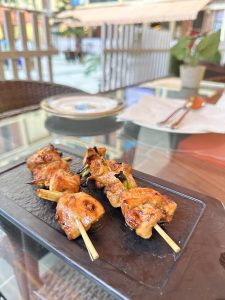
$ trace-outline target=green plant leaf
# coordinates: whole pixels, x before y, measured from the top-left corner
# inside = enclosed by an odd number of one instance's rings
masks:
[[[189,47],[190,39],[190,38],[186,36],[180,39],[177,44],[170,49],[171,55],[175,57],[179,60],[182,61],[187,57],[188,57],[190,51],[188,45]]]
[[[85,60],[85,75],[90,75],[92,73],[96,72],[98,69],[100,65],[101,61],[101,59],[99,55],[94,55],[90,56],[87,56]]]
[[[221,54],[219,50],[217,50],[212,57],[208,58],[208,60],[207,61],[212,63],[219,64],[220,64],[221,58]]]
[[[205,59],[210,59],[217,51],[219,46],[220,40],[220,31],[216,31],[218,32],[212,33],[212,34],[202,38],[198,45],[196,46],[196,50],[198,53],[200,58]]]

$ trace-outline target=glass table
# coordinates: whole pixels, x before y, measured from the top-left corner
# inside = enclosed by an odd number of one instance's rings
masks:
[[[115,117],[102,118],[90,121],[79,121],[53,116],[40,109],[0,120],[0,166],[2,171],[9,169],[9,164],[13,165],[19,160],[34,152],[39,148],[49,143],[66,146],[77,156],[83,156],[87,146],[106,146],[109,158],[127,162],[136,170],[155,177],[158,186],[163,185],[180,193],[190,194],[201,198],[201,193],[207,196],[202,197],[207,207],[205,216],[194,231],[187,245],[168,276],[166,283],[159,288],[145,287],[140,280],[133,284],[136,288],[136,292],[132,289],[132,281],[129,275],[126,283],[122,273],[115,273],[114,278],[112,270],[107,270],[102,263],[92,268],[87,254],[79,258],[84,263],[76,266],[71,262],[69,257],[63,257],[56,251],[52,251],[45,242],[36,236],[34,232],[28,232],[1,210],[0,247],[0,290],[3,299],[80,299],[114,299],[127,298],[134,299],[156,297],[163,299],[190,299],[223,299],[225,292],[224,282],[225,278],[225,236],[223,232],[225,223],[225,188],[224,184],[225,172],[225,146],[225,135],[212,133],[192,135],[171,133],[150,129],[128,122],[117,121]],[[144,95],[162,95],[173,98],[183,98],[195,92],[180,89],[164,83],[150,83],[135,87],[130,87],[107,93],[107,96],[119,99],[124,99],[127,106],[134,104]],[[200,88],[200,94],[208,97],[213,95],[225,86],[207,83]],[[110,272],[111,276],[104,283],[104,273]],[[4,198],[0,198],[3,205]]]

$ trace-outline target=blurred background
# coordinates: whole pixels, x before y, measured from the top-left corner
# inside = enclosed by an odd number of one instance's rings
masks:
[[[111,0],[48,0],[16,0],[14,1],[0,1],[0,79],[24,79],[53,82],[68,85],[90,93],[95,93],[132,85],[172,75],[179,75],[179,62],[170,58],[170,49],[180,37],[220,31],[220,54],[204,62],[207,68],[204,78],[217,81],[224,81],[225,47],[225,1],[189,0],[145,0],[141,1]]]

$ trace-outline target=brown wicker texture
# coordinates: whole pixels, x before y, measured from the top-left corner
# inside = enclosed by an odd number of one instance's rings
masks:
[[[225,82],[225,65],[219,65],[219,64],[204,62],[206,63],[201,63],[206,67],[206,71],[205,74],[204,79],[207,80],[219,82]]]
[[[9,112],[7,111],[16,110],[29,106],[35,107],[35,105],[39,105],[40,101],[47,97],[59,94],[78,93],[84,93],[77,89],[70,87],[62,85],[50,83],[30,81],[0,81],[0,113]]]
[[[225,75],[221,76],[215,76],[207,78],[207,80],[217,82],[225,83]]]

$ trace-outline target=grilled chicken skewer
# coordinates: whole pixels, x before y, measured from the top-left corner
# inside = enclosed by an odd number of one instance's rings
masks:
[[[51,162],[57,161],[61,161],[62,160],[61,155],[52,144],[49,145],[39,150],[34,154],[27,159],[27,166],[30,170],[32,173],[36,167],[47,164]]]
[[[80,188],[80,177],[79,175],[75,175],[71,172],[66,171],[68,170],[59,169],[54,173],[49,182],[49,190],[54,192],[54,191],[58,192],[62,192],[75,193],[79,192]]]
[[[104,213],[104,209],[100,202],[91,196],[83,192],[73,193],[52,192],[47,190],[41,189],[37,189],[37,196],[43,199],[49,200],[57,203],[56,210],[56,218],[62,228],[66,234],[69,240],[77,238],[80,234],[79,230],[73,219],[79,218],[83,225],[85,230],[89,230],[92,224],[96,222],[102,217]]]
[[[68,172],[70,172],[68,163],[65,161],[62,160],[62,159],[59,161],[54,161],[44,164],[39,165],[35,168],[33,170],[33,178],[34,178],[32,182],[33,184],[41,186],[49,187],[50,181],[54,174],[59,170],[64,170]]]
[[[166,233],[161,229],[157,223],[161,221],[165,221],[170,222],[172,219],[177,206],[175,202],[164,196],[154,189],[137,187],[137,185],[131,173],[131,167],[126,164],[117,163],[115,160],[105,160],[105,153],[104,149],[95,147],[88,150],[83,161],[83,165],[88,165],[91,174],[89,178],[93,179],[105,188],[106,195],[108,199],[113,207],[121,207],[122,214],[124,215],[126,223],[133,229],[135,229],[136,234],[146,239],[150,238],[152,234],[152,228],[154,227],[176,253],[181,250]]]
[[[37,194],[40,198],[52,201],[57,202],[56,211],[56,218],[59,224],[62,229],[66,234],[69,240],[77,238],[81,234],[91,258],[93,260],[97,259],[99,256],[91,241],[86,232],[86,231],[90,229],[91,225],[97,222],[104,214],[104,209],[100,202],[91,196],[87,194],[82,192],[74,193],[70,193],[54,192],[42,189],[38,189]]]
[[[161,194],[157,191],[153,189],[149,188],[147,188],[137,187],[123,192],[120,197],[123,201],[121,207],[122,207],[127,204],[126,203],[126,199],[133,199],[132,202],[132,207],[138,206],[142,204],[149,203],[156,208],[161,210],[162,213],[160,221],[161,220],[165,222],[171,222],[173,218],[173,216],[177,207],[177,204],[166,196]]]
[[[49,190],[39,189],[37,191],[37,195],[41,198],[57,202],[56,213],[56,217],[61,227],[64,231],[69,239],[75,239],[81,234],[85,243],[90,256],[92,260],[96,260],[99,256],[88,236],[86,232],[91,226],[91,225],[99,220],[104,213],[104,208],[96,199],[84,193],[80,192],[80,175],[74,175],[69,169],[67,162],[63,160],[52,144],[39,151],[27,160],[28,168],[33,172],[34,178],[33,184],[41,185],[49,188]]]
[[[90,173],[89,179],[93,179],[97,183],[97,187],[105,187],[106,196],[110,202],[113,207],[120,207],[122,203],[119,197],[122,192],[128,188],[132,188],[137,187],[137,185],[131,173],[131,167],[124,163],[119,163],[114,160],[105,160],[105,151],[102,150],[106,148],[98,148],[94,147],[89,149],[88,150],[83,161],[84,165],[88,166]],[[95,152],[95,154],[92,153]],[[104,153],[104,155],[101,154]]]
[[[69,166],[67,162],[69,159],[68,157],[62,158],[60,153],[57,151],[53,145],[49,145],[45,147],[37,151],[37,152],[27,159],[27,166],[33,174],[34,179],[32,183],[40,186],[44,186],[48,188],[52,191],[64,192],[65,191],[73,193],[74,192],[78,192],[80,189],[80,175],[75,175],[70,171]]]

